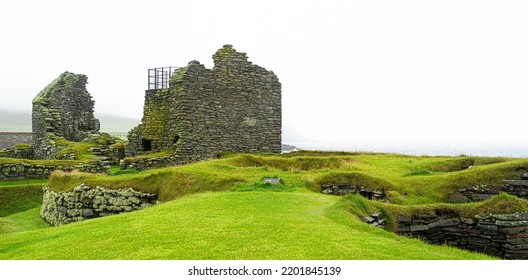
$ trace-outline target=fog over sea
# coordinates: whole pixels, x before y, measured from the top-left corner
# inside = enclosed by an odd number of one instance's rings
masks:
[[[524,158],[528,157],[528,145],[524,146],[518,146],[494,144],[487,145],[453,144],[438,145],[428,144],[418,144],[414,143],[410,144],[379,144],[357,143],[350,144],[344,143],[328,143],[311,141],[305,142],[286,142],[283,144],[289,144],[294,146],[301,150],[345,151],[352,152],[365,152],[388,153],[422,156],[458,156],[462,155],[477,156],[508,157]]]

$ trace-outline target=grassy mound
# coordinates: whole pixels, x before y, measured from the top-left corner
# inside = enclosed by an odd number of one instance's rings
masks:
[[[135,190],[158,194],[161,204],[141,211],[85,221],[58,227],[42,229],[36,208],[36,188],[26,187],[20,199],[10,198],[10,208],[0,222],[0,259],[288,259],[479,259],[488,257],[443,246],[432,246],[371,227],[361,222],[357,217],[380,211],[386,213],[388,226],[394,225],[394,215],[447,210],[467,215],[528,211],[527,201],[503,194],[485,202],[456,205],[446,204],[448,197],[458,189],[470,184],[487,185],[502,184],[502,179],[515,179],[527,170],[528,159],[465,157],[420,157],[390,154],[378,154],[302,151],[281,155],[225,155],[218,159],[185,165],[139,172],[113,170],[110,175],[54,172],[46,185],[53,191],[70,191],[80,183],[114,189],[131,187]],[[329,183],[365,186],[385,190],[391,204],[367,200],[357,195],[338,197],[320,194],[320,185]],[[282,181],[276,185],[262,182],[264,177],[278,177]]]
[[[45,180],[22,180],[24,181],[4,182],[0,182],[0,234],[5,233],[22,231],[48,227],[48,224],[40,218],[39,213],[43,193],[42,188],[45,184]]]
[[[340,198],[314,193],[253,191],[249,192],[230,192],[198,194],[136,212],[102,218],[56,227],[32,231],[0,235],[0,259],[487,259],[487,256],[443,246],[426,245],[418,240],[409,239],[366,225],[334,205]]]
[[[70,174],[57,172],[50,177],[49,185],[53,190],[67,191],[81,183],[109,188],[126,188],[131,187],[139,191],[158,193],[162,201],[168,201],[184,195],[206,191],[221,191],[230,190],[234,184],[239,182],[252,183],[258,182],[264,177],[279,177],[294,187],[301,187],[316,192],[320,192],[320,185],[324,183],[336,183],[363,184],[386,191],[392,203],[407,205],[447,202],[448,197],[458,189],[470,184],[489,185],[502,185],[502,179],[515,179],[527,170],[528,159],[461,157],[420,157],[386,154],[329,153],[328,157],[322,152],[302,152],[279,155],[232,155],[219,159],[192,164],[155,170],[110,176],[75,173]],[[471,168],[459,170],[463,162],[470,162],[476,164]],[[458,166],[458,171],[452,170],[452,166]]]
[[[45,185],[45,181],[41,180],[24,180],[26,181],[12,182],[0,182],[0,217],[4,217],[40,206],[43,192],[41,188]]]

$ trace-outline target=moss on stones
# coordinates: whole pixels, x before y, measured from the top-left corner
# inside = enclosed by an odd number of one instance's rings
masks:
[[[93,218],[106,216],[143,209],[149,206],[157,203],[157,195],[139,192],[130,188],[117,190],[111,190],[99,187],[93,188],[82,184],[74,188],[72,192],[55,192],[45,188],[44,193],[42,206],[40,214],[48,223],[55,226]]]
[[[81,74],[76,74],[69,72],[64,72],[41,91],[33,100],[33,114],[32,118],[33,122],[34,148],[36,157],[40,159],[50,159],[55,158],[61,149],[54,145],[56,139],[61,137],[68,141],[79,142],[87,136],[99,131],[99,121],[94,117],[93,112],[94,101],[86,89],[87,77]],[[64,156],[64,153],[59,156]]]
[[[137,156],[149,151],[158,152],[174,148],[174,156],[165,162],[172,164],[181,164],[213,158],[221,152],[262,153],[281,153],[281,85],[274,73],[249,62],[245,53],[238,52],[227,44],[213,55],[215,65],[212,69],[208,69],[197,61],[190,61],[187,66],[175,70],[170,79],[169,89],[148,90],[145,95],[144,114],[141,126],[131,131],[127,148],[127,156]]]

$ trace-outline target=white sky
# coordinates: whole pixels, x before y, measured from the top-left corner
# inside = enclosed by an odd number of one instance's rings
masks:
[[[90,78],[88,88],[96,102],[96,112],[141,118],[148,68],[172,65],[182,66],[195,59],[212,68],[212,54],[224,44],[231,44],[239,51],[246,52],[251,61],[276,73],[283,86],[283,121],[287,130],[292,127],[308,139],[324,143],[359,143],[382,146],[399,144],[434,145],[445,144],[478,146],[495,145],[514,145],[528,148],[528,1],[449,1],[339,1],[335,0],[307,1],[109,1],[16,0],[0,2],[0,108],[31,110],[31,99],[64,70],[85,74]]]

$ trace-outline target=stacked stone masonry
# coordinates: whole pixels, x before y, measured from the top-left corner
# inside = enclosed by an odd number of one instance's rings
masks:
[[[122,160],[120,163],[120,169],[128,169],[145,170],[157,168],[161,168],[181,163],[174,160],[177,159],[173,156],[167,156],[165,157],[157,157],[145,159],[136,160],[132,161],[126,160]]]
[[[32,144],[33,142],[33,138],[32,133],[28,132],[0,132],[0,149],[10,149],[17,144]]]
[[[83,139],[83,142],[92,143],[97,143],[97,145],[92,147],[88,148],[88,150],[94,157],[94,159],[98,160],[108,165],[118,165],[121,159],[125,158],[125,149],[124,144],[120,141],[116,141],[116,139],[109,134],[105,133],[96,133],[88,136],[87,138]]]
[[[213,69],[207,69],[197,61],[192,61],[186,66],[175,71],[170,80],[169,88],[146,91],[142,124],[129,133],[129,142],[127,146],[127,156],[135,156],[147,152],[155,152],[171,149],[175,151],[171,164],[180,164],[212,158],[223,152],[258,153],[281,153],[281,85],[274,73],[249,62],[245,53],[238,52],[229,45],[225,45],[213,55],[214,63]]]
[[[101,162],[85,163],[79,163],[68,165],[67,164],[54,166],[55,165],[42,165],[31,163],[17,162],[19,163],[4,164],[0,164],[0,180],[12,180],[35,179],[48,179],[52,171],[59,170],[69,172],[74,170],[78,170],[82,172],[107,174],[110,167]]]
[[[411,217],[401,216],[396,217],[398,224],[396,233],[407,236],[421,238],[428,242],[435,244],[445,244],[469,250],[480,252],[507,259],[528,259],[528,213],[504,214],[498,214],[483,216],[477,216],[469,218],[460,217],[457,213],[437,213],[433,215],[420,215]]]
[[[19,144],[14,146],[10,149],[0,149],[0,158],[7,158],[26,159],[34,159],[34,151],[32,147],[32,146],[25,144]]]
[[[106,216],[143,209],[157,203],[157,195],[139,192],[130,188],[117,190],[112,190],[99,187],[92,188],[83,184],[74,188],[73,192],[55,192],[48,189],[44,190],[43,202],[40,214],[49,224],[55,226],[88,219]]]
[[[386,193],[382,190],[376,190],[369,187],[354,186],[349,184],[323,184],[321,187],[321,193],[326,194],[337,195],[356,194],[356,193],[370,200],[382,201],[386,201]]]
[[[490,198],[503,192],[516,196],[520,198],[528,199],[528,180],[503,180],[503,186],[474,185],[470,185],[463,188],[456,190],[458,192],[449,197],[449,202],[454,203],[474,202],[478,201],[482,201]]]
[[[33,99],[32,121],[33,139],[36,159],[53,159],[60,150],[55,144],[54,140],[58,137],[62,137],[68,141],[79,142],[90,134],[98,132],[100,124],[93,114],[94,101],[86,89],[87,77],[84,75],[65,72],[52,82]]]

